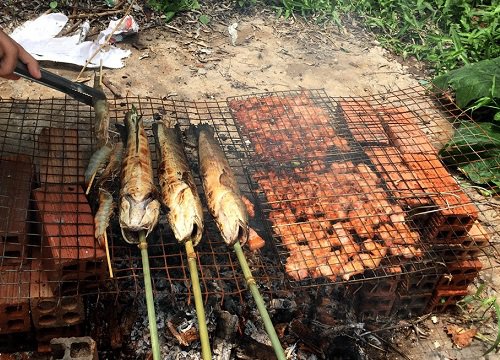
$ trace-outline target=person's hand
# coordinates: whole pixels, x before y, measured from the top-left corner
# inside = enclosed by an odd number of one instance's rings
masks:
[[[21,46],[1,30],[0,31],[0,77],[8,79],[18,79],[19,77],[13,73],[17,63],[19,61],[26,64],[31,75],[37,79],[41,77],[40,67],[36,59],[35,59]]]

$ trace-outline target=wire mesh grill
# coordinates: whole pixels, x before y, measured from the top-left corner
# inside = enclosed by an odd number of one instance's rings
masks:
[[[255,277],[270,290],[285,287],[284,278],[290,279],[293,286],[312,286],[335,283],[342,284],[372,280],[372,285],[393,277],[400,289],[421,285],[421,279],[433,279],[430,292],[445,271],[441,265],[483,256],[498,231],[483,222],[479,224],[481,213],[438,158],[437,151],[453,136],[455,120],[466,117],[451,106],[438,110],[436,102],[421,88],[364,98],[331,98],[322,90],[295,91],[231,98],[224,102],[189,102],[144,98],[128,98],[111,102],[112,130],[115,122],[121,122],[126,111],[133,105],[143,114],[155,170],[159,159],[150,125],[155,121],[171,119],[187,131],[189,124],[210,123],[237,176],[241,191],[256,203],[257,213],[251,224],[271,241],[264,251],[249,255]],[[0,260],[2,284],[10,288],[1,297],[27,298],[30,294],[7,293],[18,286],[32,283],[32,277],[42,275],[52,291],[59,296],[71,296],[75,294],[142,292],[142,271],[139,251],[122,240],[115,216],[108,232],[115,280],[107,279],[104,253],[93,237],[93,224],[97,195],[95,189],[86,197],[82,175],[95,145],[92,125],[94,114],[91,109],[69,99],[53,100],[3,100],[0,107],[0,156],[2,164],[0,202],[2,254]],[[197,249],[201,283],[205,296],[242,295],[244,281],[236,258],[222,241],[213,222],[205,211],[206,229],[203,240]],[[191,295],[184,248],[177,244],[163,218],[149,240],[149,252],[155,291],[169,290],[176,294]],[[197,172],[194,149],[186,147],[203,202],[203,194]],[[119,135],[112,132],[111,142],[119,142]]]
[[[96,147],[92,126],[94,115],[92,111],[70,99],[54,100],[3,101],[0,107],[0,156],[2,163],[1,182],[2,254],[0,261],[1,273],[6,274],[0,283],[12,291],[21,284],[29,286],[31,278],[41,275],[55,296],[70,296],[83,294],[134,293],[142,291],[142,266],[140,253],[136,246],[129,245],[122,240],[116,216],[112,220],[108,232],[114,279],[108,280],[105,253],[94,238],[94,214],[96,210],[97,189],[85,196],[84,172],[91,154]],[[195,103],[156,99],[129,98],[111,104],[112,131],[116,122],[122,122],[126,111],[134,104],[143,116],[152,154],[153,168],[157,168],[158,156],[151,130],[152,122],[164,119],[179,123],[184,131],[191,124],[208,123],[213,126],[236,175],[243,194],[250,198],[251,194],[243,169],[241,146],[229,112],[217,103]],[[205,212],[206,230],[202,242],[197,248],[201,284],[204,295],[217,295],[221,300],[224,295],[239,295],[244,290],[243,279],[237,259],[219,236],[217,228],[207,212]],[[169,289],[175,294],[190,295],[190,284],[184,247],[177,244],[162,214],[159,226],[148,238],[150,263],[155,291]],[[279,271],[268,271],[270,264],[266,256],[248,254],[256,279],[265,283],[280,279]],[[194,153],[187,148],[199,191],[203,195]],[[0,298],[30,298],[28,293],[1,293]],[[113,133],[110,142],[119,142],[119,134]],[[10,273],[23,276],[14,279]]]
[[[256,187],[282,263],[294,286],[309,286],[327,283],[345,283],[436,270],[436,265],[476,257],[489,241],[472,239],[471,232],[477,231],[488,232],[477,223],[479,211],[441,162],[437,152],[454,134],[453,122],[458,119],[451,112],[438,110],[435,101],[421,88],[366,98],[330,98],[321,90],[310,90],[261,94],[227,99],[250,159],[249,177]]]

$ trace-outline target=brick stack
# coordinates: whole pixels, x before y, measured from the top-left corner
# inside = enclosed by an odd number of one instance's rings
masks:
[[[467,294],[467,288],[477,276],[482,266],[477,257],[481,248],[488,244],[488,235],[477,221],[478,210],[440,161],[437,152],[419,126],[416,117],[410,110],[403,108],[376,107],[364,101],[345,101],[340,103],[340,109],[354,138],[364,145],[365,152],[387,185],[388,189],[400,206],[413,215],[413,220],[420,233],[422,240],[427,243],[430,249],[429,255],[434,263],[444,263],[442,267],[436,269],[436,265],[426,267],[424,262],[420,270],[418,264],[403,264],[402,280],[397,291],[397,300],[393,310],[402,316],[420,314],[426,311],[443,311]],[[361,131],[371,132],[371,136],[361,135]]]
[[[78,185],[46,185],[33,192],[37,212],[42,228],[42,254],[44,268],[53,270],[47,273],[54,292],[60,295],[73,295],[94,289],[105,276],[105,252],[99,246],[94,237],[93,215],[82,188]]]
[[[19,271],[19,267],[13,266],[10,267],[4,266],[0,274],[0,335],[7,334],[27,332],[31,330],[31,324],[29,304],[29,283],[30,279],[29,272]]]
[[[391,270],[387,275],[390,277],[380,278],[374,283],[370,282],[363,284],[356,297],[358,315],[363,320],[376,320],[390,316],[393,311],[395,303],[397,290],[401,281],[400,266],[389,270]]]
[[[33,167],[30,157],[20,155],[14,157],[4,158],[0,158],[0,167],[1,171],[0,176],[0,266],[19,264],[27,258],[26,254],[27,232],[27,220],[32,177],[33,177]]]

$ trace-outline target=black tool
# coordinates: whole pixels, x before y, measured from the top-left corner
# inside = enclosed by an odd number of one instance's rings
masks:
[[[42,76],[39,80],[31,76],[26,65],[20,62],[19,61],[14,71],[15,74],[33,81],[60,91],[87,105],[92,106],[93,99],[106,99],[105,94],[101,91],[80,83],[74,82],[65,78],[40,68]]]

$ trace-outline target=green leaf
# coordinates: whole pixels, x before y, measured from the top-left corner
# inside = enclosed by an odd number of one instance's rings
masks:
[[[433,81],[434,85],[445,92],[450,87],[455,91],[457,106],[464,108],[473,101],[488,96],[495,98],[500,98],[500,82],[496,82],[494,78],[500,78],[500,57],[493,59],[480,61],[449,72],[443,75],[436,77]]]
[[[206,25],[211,21],[211,17],[207,15],[203,14],[201,15],[200,15],[198,20],[203,24]]]
[[[500,189],[500,126],[493,123],[463,123],[456,131],[453,138],[438,152],[444,163],[450,166],[454,166],[474,183],[481,185],[491,185],[498,190],[491,189],[497,193]]]
[[[495,350],[500,344],[500,307],[497,300],[496,302],[495,300],[494,306],[497,319],[497,336],[495,341],[492,345],[483,355],[487,355],[489,353]]]
[[[58,2],[56,1],[52,1],[49,3],[49,7],[54,10],[55,9],[57,8],[58,4]]]

